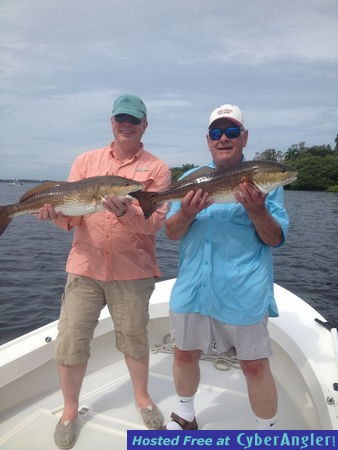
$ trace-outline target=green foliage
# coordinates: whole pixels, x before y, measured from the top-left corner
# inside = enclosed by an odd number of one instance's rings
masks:
[[[284,153],[275,149],[268,149],[260,153],[257,152],[254,158],[254,160],[265,160],[281,162],[284,158]]]
[[[313,156],[303,157],[289,161],[287,163],[298,170],[298,177],[296,181],[292,183],[292,189],[305,190],[327,190],[331,186],[338,185],[338,156],[330,156],[319,157],[321,156]]]
[[[338,150],[332,149],[330,145],[324,145],[318,146],[306,147],[304,142],[293,145],[289,148],[285,154],[285,161],[292,161],[296,160],[300,158],[316,156],[322,157],[338,155]]]
[[[198,167],[193,164],[185,164],[180,167],[176,167],[172,168],[171,169],[172,180],[173,182],[178,180],[180,176],[181,176],[187,171],[196,167]]]
[[[336,145],[333,150],[330,145],[324,145],[308,147],[302,142],[291,146],[285,154],[274,149],[270,149],[266,150],[260,154],[256,154],[255,159],[264,159],[284,162],[298,170],[298,179],[286,188],[302,190],[328,190],[335,191],[338,181],[338,134],[335,140]]]
[[[338,185],[333,185],[335,186],[331,186],[328,188],[328,192],[333,192],[338,193]]]

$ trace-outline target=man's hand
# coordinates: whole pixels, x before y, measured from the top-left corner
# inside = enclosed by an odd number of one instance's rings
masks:
[[[236,200],[244,206],[248,213],[253,214],[258,214],[265,208],[265,204],[266,194],[263,194],[256,186],[249,182],[244,182],[239,185],[239,191],[234,194]]]
[[[266,244],[272,246],[277,246],[281,241],[283,237],[281,226],[279,224],[272,216],[267,209],[265,203],[266,195],[264,194],[256,187],[252,183],[244,182],[239,185],[239,192],[234,195],[240,204],[241,203],[246,210],[248,215],[252,221],[256,231],[261,240]]]
[[[61,217],[64,217],[63,214],[59,213],[56,212],[52,204],[46,204],[41,208],[37,214],[37,217],[41,220],[55,220]]]
[[[209,193],[203,192],[202,188],[196,191],[190,190],[181,201],[181,211],[184,216],[188,219],[193,219],[199,212],[213,204],[213,201]]]
[[[169,239],[181,239],[185,235],[188,230],[190,225],[198,213],[209,206],[213,203],[211,196],[207,193],[203,193],[202,189],[198,189],[197,191],[190,190],[181,201],[181,209],[175,214],[166,221],[166,233]]]
[[[119,217],[123,216],[127,211],[130,204],[131,204],[132,200],[131,198],[121,198],[117,196],[113,196],[109,197],[105,197],[102,203],[105,209]]]

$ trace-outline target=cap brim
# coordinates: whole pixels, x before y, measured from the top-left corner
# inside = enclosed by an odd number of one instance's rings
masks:
[[[135,110],[135,109],[124,107],[120,107],[122,108],[119,108],[114,111],[113,112],[113,116],[115,116],[121,114],[127,114],[139,119],[141,119],[145,116],[143,112]]]
[[[241,127],[244,127],[243,124],[235,119],[228,117],[218,117],[218,118],[213,120],[209,125],[209,129],[216,121],[224,119],[228,120]]]

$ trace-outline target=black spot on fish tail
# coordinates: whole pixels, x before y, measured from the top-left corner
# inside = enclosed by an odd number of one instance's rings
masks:
[[[137,199],[141,208],[143,212],[144,216],[145,219],[149,218],[155,211],[159,206],[159,201],[158,203],[157,198],[158,194],[155,192],[148,192],[140,191],[141,190],[129,193],[129,195]]]
[[[11,221],[13,219],[9,218],[8,213],[6,207],[2,206],[0,206],[0,235],[2,235]]]

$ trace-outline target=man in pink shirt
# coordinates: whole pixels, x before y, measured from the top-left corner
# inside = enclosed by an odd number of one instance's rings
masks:
[[[155,254],[155,235],[164,223],[166,208],[162,206],[146,221],[138,202],[111,196],[104,201],[105,210],[95,214],[78,217],[67,217],[57,213],[50,204],[40,210],[39,218],[43,220],[52,220],[57,225],[67,230],[74,230],[73,244],[67,261],[66,269],[68,276],[63,296],[56,343],[56,358],[64,400],[63,414],[56,428],[54,436],[56,444],[61,448],[72,448],[76,439],[76,425],[81,387],[90,355],[89,346],[102,308],[107,304],[114,323],[117,349],[124,353],[126,362],[131,378],[136,404],[140,411],[146,427],[159,430],[163,423],[162,414],[152,400],[148,392],[149,348],[146,327],[149,319],[148,312],[149,299],[154,288],[154,279],[160,276]],[[85,178],[102,175],[116,175],[142,182],[149,191],[162,191],[170,184],[170,170],[163,162],[144,149],[141,139],[148,125],[146,107],[141,99],[133,95],[122,95],[115,100],[111,119],[112,129],[115,140],[108,146],[85,153],[77,157],[71,169],[68,181],[75,181]]]

